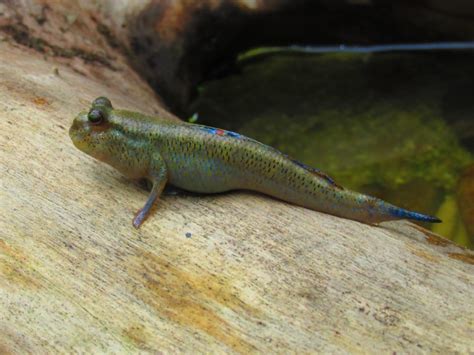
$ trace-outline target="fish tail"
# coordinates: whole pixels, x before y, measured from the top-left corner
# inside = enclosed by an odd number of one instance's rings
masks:
[[[438,218],[434,216],[427,215],[420,213],[412,211],[407,210],[396,206],[390,205],[387,208],[387,210],[388,214],[396,218],[393,219],[405,219],[425,222],[434,223],[441,223],[442,221]]]
[[[347,217],[367,223],[378,223],[386,221],[403,219],[433,223],[438,223],[442,222],[439,218],[432,216],[409,210],[396,206],[377,198],[365,195],[359,195],[355,198],[359,201],[359,209],[354,210],[348,209],[355,215]]]

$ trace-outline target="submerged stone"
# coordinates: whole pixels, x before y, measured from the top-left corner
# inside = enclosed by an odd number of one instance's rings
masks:
[[[460,172],[474,161],[472,153],[462,145],[451,124],[449,106],[443,101],[460,85],[467,90],[458,93],[459,98],[474,92],[472,57],[463,58],[457,55],[415,54],[351,54],[345,53],[314,55],[281,54],[252,59],[243,63],[239,74],[205,84],[201,89],[201,95],[191,107],[192,112],[199,112],[202,123],[233,130],[275,147],[294,158],[327,173],[343,186],[377,196],[404,207],[432,214],[436,213],[447,194],[453,194]]]

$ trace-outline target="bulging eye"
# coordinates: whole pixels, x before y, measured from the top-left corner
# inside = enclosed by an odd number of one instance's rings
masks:
[[[91,109],[88,114],[88,120],[93,124],[99,124],[104,120],[104,116],[105,116],[103,111],[99,109]]]
[[[112,106],[111,102],[108,98],[104,97],[98,97],[92,102],[92,106],[95,107],[102,106],[110,108],[112,108]]]

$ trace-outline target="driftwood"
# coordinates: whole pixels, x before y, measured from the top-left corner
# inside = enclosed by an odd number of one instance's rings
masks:
[[[119,107],[172,117],[147,84],[129,67],[121,49],[111,47],[96,30],[93,5],[85,9],[72,2],[56,10],[28,7],[20,21],[6,5],[1,5],[0,76],[0,153],[1,171],[0,202],[0,353],[95,352],[313,352],[469,353],[474,351],[474,254],[409,222],[393,222],[374,227],[300,208],[259,195],[241,192],[210,196],[164,196],[152,217],[137,231],[131,225],[132,214],[143,204],[147,193],[104,164],[98,163],[73,147],[67,132],[75,114],[88,106],[93,98],[105,94]],[[48,24],[40,35],[35,16],[48,16]],[[64,16],[68,11],[84,14],[73,21]],[[117,4],[115,15],[127,12]],[[70,24],[64,36],[54,36]]]

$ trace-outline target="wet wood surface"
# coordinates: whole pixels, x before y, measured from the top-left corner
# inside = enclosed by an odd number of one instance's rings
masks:
[[[68,130],[74,116],[98,96],[107,95],[115,106],[175,118],[164,110],[162,102],[118,54],[110,60],[111,67],[99,61],[89,62],[83,58],[54,58],[9,40],[0,42],[0,335],[0,353],[97,352],[123,353],[138,352],[225,352],[238,353],[299,352],[468,353],[474,351],[474,254],[409,222],[393,222],[374,227],[297,207],[261,195],[239,192],[210,196],[165,196],[151,218],[137,231],[131,225],[132,214],[144,204],[147,193],[111,168],[96,161],[74,148],[68,136]]]

